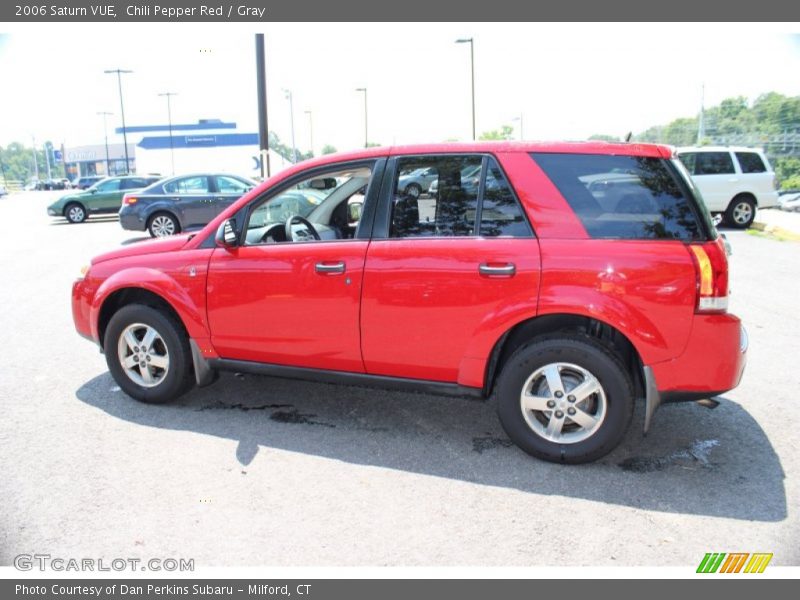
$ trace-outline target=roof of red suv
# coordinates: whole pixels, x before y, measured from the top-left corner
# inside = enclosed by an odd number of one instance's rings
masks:
[[[273,176],[282,179],[297,172],[308,168],[341,161],[364,159],[382,156],[392,156],[426,154],[493,152],[526,152],[603,154],[668,158],[674,155],[674,149],[669,146],[654,144],[592,141],[556,142],[496,141],[478,141],[473,142],[439,143],[384,147],[375,147],[326,155],[303,161],[284,170]]]

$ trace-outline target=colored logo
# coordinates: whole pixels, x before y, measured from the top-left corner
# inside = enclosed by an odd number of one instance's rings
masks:
[[[773,556],[773,553],[706,553],[696,571],[698,573],[763,573]]]

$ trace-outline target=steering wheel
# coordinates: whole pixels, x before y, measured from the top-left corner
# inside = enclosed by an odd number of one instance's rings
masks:
[[[321,240],[321,238],[312,224],[306,219],[299,215],[292,215],[287,220],[285,224],[285,232],[287,241],[309,241],[309,238],[316,240]],[[305,225],[306,230],[305,232],[299,231],[295,232],[292,227],[297,224],[297,225]]]

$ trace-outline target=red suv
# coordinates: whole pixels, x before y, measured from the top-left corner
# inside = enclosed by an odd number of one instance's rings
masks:
[[[155,404],[172,400],[193,386],[210,384],[221,370],[483,397],[496,394],[499,417],[508,436],[524,451],[546,460],[574,463],[592,461],[614,449],[627,430],[636,398],[645,400],[645,430],[660,402],[705,399],[736,387],[744,369],[747,338],[738,318],[727,313],[728,265],[724,247],[685,169],[668,147],[638,144],[579,143],[474,143],[372,149],[311,160],[276,175],[229,207],[198,233],[133,245],[99,256],[72,289],[73,316],[79,333],[101,345],[114,380],[132,398]],[[436,174],[435,191],[406,195],[398,181],[421,168]]]

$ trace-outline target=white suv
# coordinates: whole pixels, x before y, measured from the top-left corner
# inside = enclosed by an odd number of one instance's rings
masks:
[[[756,209],[778,206],[777,178],[766,157],[761,150],[741,147],[687,147],[677,149],[677,154],[688,170],[700,191],[707,208],[711,213],[724,213],[727,224],[739,228],[749,227],[755,218]]]

